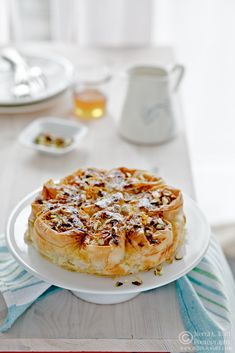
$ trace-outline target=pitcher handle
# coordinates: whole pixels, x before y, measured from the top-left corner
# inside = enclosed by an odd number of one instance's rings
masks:
[[[185,69],[183,65],[177,64],[172,68],[171,72],[174,73],[176,73],[177,74],[176,81],[173,87],[173,91],[175,92],[177,91],[182,80],[185,72]]]

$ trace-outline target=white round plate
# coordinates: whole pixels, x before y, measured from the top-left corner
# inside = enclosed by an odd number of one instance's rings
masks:
[[[41,68],[47,79],[47,86],[44,90],[33,97],[26,97],[17,99],[11,94],[11,90],[13,83],[13,77],[11,65],[3,60],[4,59],[0,60],[0,107],[10,108],[15,107],[21,107],[27,105],[32,105],[36,103],[44,101],[56,96],[66,90],[71,84],[74,71],[74,68],[71,62],[67,59],[59,55],[46,53],[44,54],[31,53],[27,51],[22,51],[23,54],[30,66],[38,66]]]
[[[194,201],[184,194],[184,208],[187,220],[187,227],[186,238],[184,248],[184,256],[182,260],[176,261],[171,264],[165,264],[162,276],[155,276],[152,270],[140,273],[137,275],[132,275],[115,278],[110,278],[99,276],[68,271],[51,263],[44,258],[35,250],[33,246],[26,244],[24,240],[24,234],[27,228],[27,222],[30,212],[30,205],[40,189],[38,189],[27,196],[19,203],[13,211],[9,219],[7,226],[7,243],[11,252],[18,262],[20,262],[26,270],[40,279],[57,286],[81,293],[109,295],[120,295],[133,294],[165,285],[180,278],[195,267],[204,255],[209,245],[210,233],[210,228],[204,216]],[[143,284],[139,286],[133,285],[132,282],[138,278],[142,280]],[[116,288],[115,284],[118,280],[123,282],[127,280],[122,286]]]

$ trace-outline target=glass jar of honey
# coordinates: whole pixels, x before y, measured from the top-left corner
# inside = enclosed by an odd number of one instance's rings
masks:
[[[74,114],[81,119],[90,120],[98,119],[106,114],[107,106],[107,85],[111,78],[111,75],[106,67],[87,67],[85,68],[81,68],[77,70],[76,79],[74,86],[73,94],[74,108]]]

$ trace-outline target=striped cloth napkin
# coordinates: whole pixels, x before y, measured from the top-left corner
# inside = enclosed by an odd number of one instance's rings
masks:
[[[182,351],[188,351],[187,345],[191,342],[195,347],[197,352],[235,352],[235,342],[234,338],[235,328],[235,289],[234,280],[232,274],[220,247],[212,236],[209,249],[199,265],[194,268],[190,273],[176,281],[176,289],[185,330],[179,334],[179,341],[182,346]],[[46,297],[61,289],[53,286],[37,279],[28,273],[16,262],[8,251],[5,242],[4,235],[0,235],[0,290],[5,300],[8,310],[5,321],[0,326],[0,333],[8,330],[20,315],[33,303]]]
[[[196,352],[235,352],[235,285],[233,276],[220,246],[212,235],[209,248],[206,254],[199,264],[190,272],[185,276],[176,281],[176,289],[180,307],[181,314],[184,325],[186,331],[180,333],[179,338],[183,350],[185,344],[192,342],[196,349]]]
[[[5,301],[8,310],[5,319],[0,321],[0,332],[4,332],[10,328],[17,319],[20,316],[36,301],[40,300],[57,291],[62,289],[49,284],[36,278],[30,274],[19,265],[9,252],[5,240],[5,235],[1,233],[0,238],[0,291]],[[0,307],[0,320],[4,313],[4,308]]]

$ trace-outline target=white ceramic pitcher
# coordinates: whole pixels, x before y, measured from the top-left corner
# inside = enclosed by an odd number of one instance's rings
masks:
[[[149,66],[137,66],[129,68],[125,73],[127,82],[125,96],[119,124],[119,131],[122,136],[132,142],[136,143],[151,144],[164,142],[172,138],[176,132],[176,124],[175,93],[177,92],[184,73],[184,66],[176,64],[172,69],[167,69],[163,67]]]

